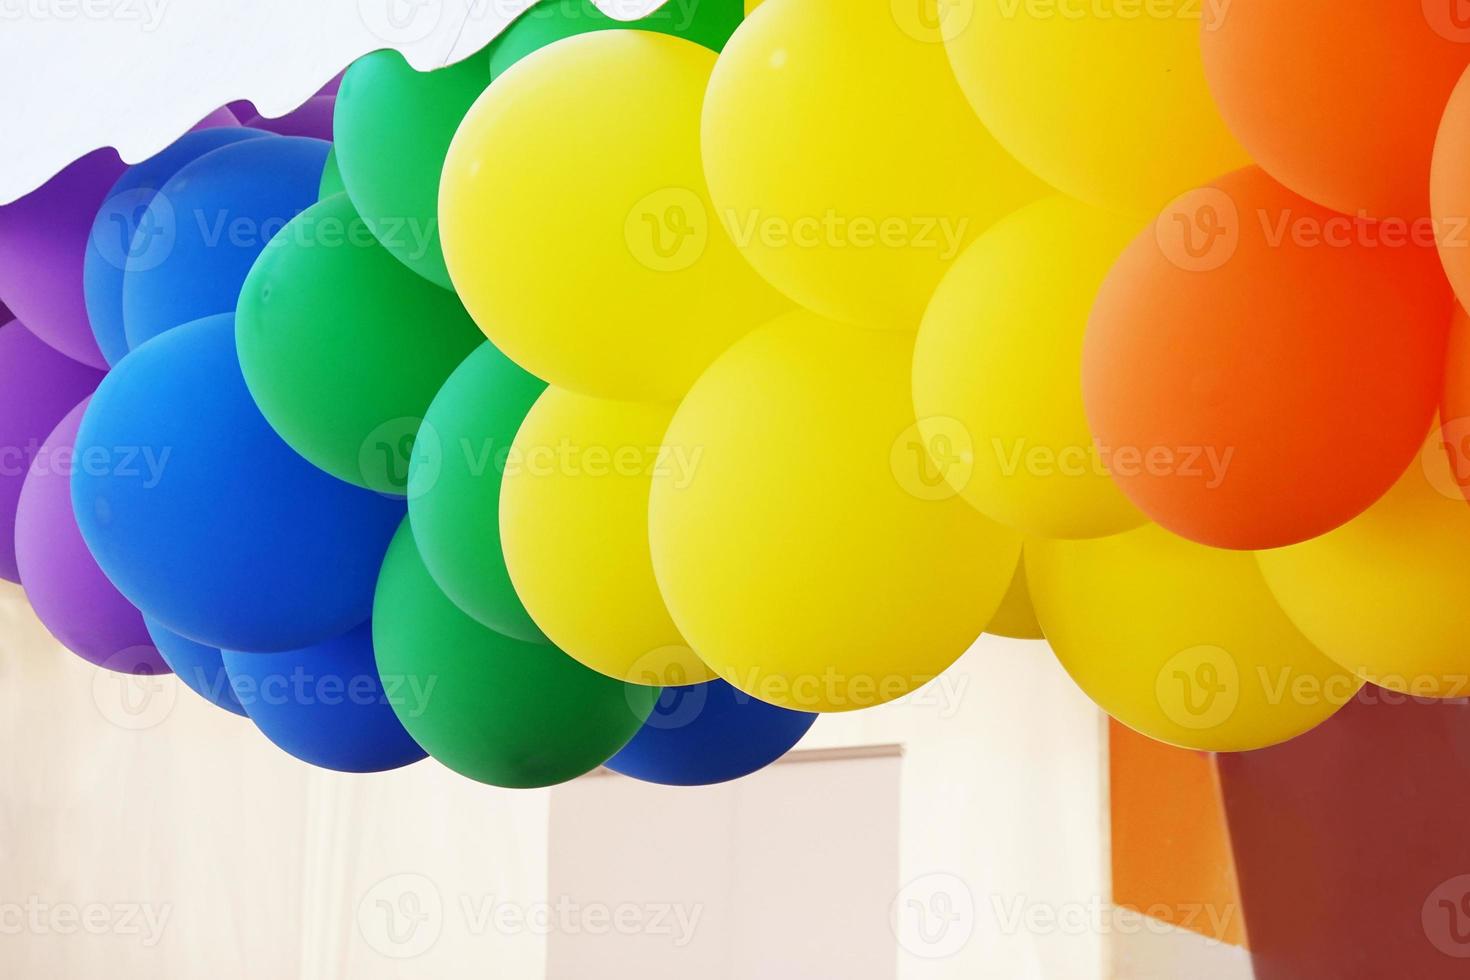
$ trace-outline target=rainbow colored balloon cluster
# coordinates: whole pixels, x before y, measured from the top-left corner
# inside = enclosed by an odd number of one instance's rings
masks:
[[[470,778],[512,788],[558,783],[602,764],[657,783],[709,783],[754,772],[793,746],[819,713],[869,708],[917,691],[986,632],[1046,640],[1084,692],[1123,724],[1178,746],[1233,752],[1282,742],[1321,723],[1369,683],[1401,696],[1470,696],[1470,420],[1470,277],[1470,31],[1428,3],[1243,0],[930,0],[860,5],[831,0],[677,0],[634,24],[611,21],[587,0],[543,0],[477,56],[425,74],[388,50],[363,57],[327,92],[331,132],[215,118],[136,167],[88,156],[0,215],[0,292],[18,320],[0,332],[0,440],[22,464],[0,472],[0,515],[15,517],[0,562],[65,646],[111,670],[168,670],[308,763],[358,772],[402,766],[427,754]]]

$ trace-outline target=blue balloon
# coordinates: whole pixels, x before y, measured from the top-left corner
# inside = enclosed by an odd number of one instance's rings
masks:
[[[145,625],[156,649],[178,678],[194,691],[215,705],[242,716],[246,714],[233,690],[219,649],[194,642],[171,631],[149,617],[144,617]]]
[[[81,534],[104,572],[122,594],[168,629],[209,647],[266,652],[302,649],[343,633],[369,619],[378,568],[405,509],[404,502],[352,486],[321,471],[294,452],[270,427],[248,393],[237,357],[232,314],[206,318],[168,332],[131,352],[105,377],[85,413],[76,444],[71,497]]]
[[[373,653],[371,624],[364,624],[347,633],[307,649],[269,654],[224,651],[223,661],[236,695],[250,718],[272,742],[291,755],[317,767],[346,772],[377,772],[401,767],[425,758],[426,752],[406,733],[394,709],[414,711],[416,699],[431,697],[433,688],[421,689],[395,684],[388,691],[378,674]]]
[[[134,235],[141,227],[149,228],[138,241],[139,267],[147,258],[150,245],[156,249],[157,229],[142,225],[148,208],[159,189],[183,167],[208,152],[239,141],[272,136],[263,130],[238,127],[220,127],[188,132],[158,154],[129,168],[113,185],[97,215],[88,238],[83,267],[84,298],[87,314],[99,347],[109,365],[115,365],[129,350],[124,330],[123,299],[124,268],[133,251]]]
[[[707,785],[736,779],[761,769],[785,754],[809,729],[817,716],[764,703],[718,679],[706,683],[663,689],[650,717],[625,747],[605,764],[609,769],[646,782],[677,786]]]
[[[317,201],[320,180],[331,144],[302,136],[242,140],[214,149],[182,167],[153,196],[133,236],[124,273],[122,298],[125,336],[130,349],[161,333],[201,317],[234,311],[242,284],[265,244],[298,213]]]

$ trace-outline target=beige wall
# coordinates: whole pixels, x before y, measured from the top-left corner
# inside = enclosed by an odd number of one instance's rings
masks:
[[[900,904],[910,912],[898,922],[900,980],[1086,980],[1100,976],[1105,952],[1099,933],[1069,926],[1030,928],[1025,924],[1108,900],[1103,829],[1103,729],[1097,713],[1059,668],[1043,644],[986,636],[951,670],[911,697],[878,709],[821,719],[805,744],[811,746],[898,742],[904,747],[900,876],[905,888]],[[940,934],[937,924],[945,909],[955,910],[948,930]]]
[[[615,775],[577,780],[552,793],[549,891],[555,901],[567,903],[567,928],[549,938],[547,975],[553,980],[611,977],[644,980],[737,980],[792,977],[895,980],[898,956],[887,913],[898,888],[900,755],[892,749],[877,753],[800,752],[746,779],[707,788],[657,788]],[[586,928],[590,912],[622,912],[624,928]]]
[[[169,678],[119,685],[49,640],[13,586],[0,582],[0,873],[0,977],[228,980],[431,978],[468,975],[534,978],[545,968],[542,937],[487,928],[474,911],[488,893],[527,903],[543,897],[546,875],[547,792],[515,793],[478,786],[430,762],[371,778],[316,771],[275,751],[245,720],[208,705]],[[427,916],[410,929],[414,901]],[[78,924],[88,914],[94,935]]]
[[[355,777],[315,771],[280,754],[243,720],[206,704],[169,678],[121,682],[69,655],[45,635],[14,586],[0,585],[0,976],[76,978],[345,978],[542,977],[549,962],[576,962],[586,943],[557,946],[534,916],[568,887],[550,869],[589,852],[564,843],[548,861],[548,839],[578,825],[566,815],[619,801],[625,816],[642,800],[665,819],[673,817],[680,794],[603,774],[558,791],[510,792],[481,787],[428,762],[381,776]],[[1240,951],[1200,947],[1196,937],[1118,929],[1108,909],[1103,724],[1041,644],[985,638],[951,672],[901,703],[819,720],[801,748],[849,754],[854,747],[900,746],[894,819],[893,883],[852,903],[856,944],[882,943],[899,980],[1079,980],[1181,976],[1233,980],[1250,976]],[[780,826],[782,802],[804,809],[786,818],[793,840],[850,834],[857,797],[818,791],[805,763],[787,763],[742,787],[702,791],[760,826]],[[699,868],[688,855],[699,834],[684,833],[661,852],[657,840],[629,840],[647,860],[667,860],[666,874]],[[755,910],[730,934],[730,942],[755,942],[770,933]],[[707,829],[710,849],[739,845],[731,825]],[[604,895],[615,892],[616,862],[601,869]],[[817,902],[822,887],[806,880],[798,899]],[[871,875],[832,888],[861,889]]]

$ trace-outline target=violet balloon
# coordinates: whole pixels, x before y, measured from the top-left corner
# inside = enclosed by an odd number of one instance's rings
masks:
[[[83,287],[84,257],[95,217],[109,190],[127,168],[112,148],[94,150],[69,164],[38,189],[0,208],[0,293],[11,311],[0,317],[0,324],[18,317],[41,339],[70,358],[99,369],[109,366],[95,339],[86,310]],[[195,130],[238,125],[238,118],[225,106],[209,113],[191,128]]]
[[[246,121],[246,126],[286,136],[306,136],[330,141],[333,137],[332,122],[336,95],[317,95],[286,114],[275,118],[269,118],[258,113]]]
[[[0,578],[19,581],[15,550],[15,526],[17,505],[32,459],[62,418],[79,402],[91,394],[103,377],[103,372],[70,359],[43,342],[17,320],[0,326]]]
[[[139,611],[118,592],[95,562],[80,533],[72,509],[70,478],[74,466],[122,466],[122,460],[74,459],[73,446],[89,397],[67,414],[37,452],[22,489],[16,520],[16,554],[22,583],[32,607],[44,625],[69,650],[99,666],[122,673],[167,674],[170,669],[157,651]]]
[[[223,106],[212,111],[205,116],[190,130],[195,131],[219,127],[234,127],[240,125],[240,120],[231,110],[228,106]]]
[[[229,111],[243,124],[248,124],[252,120],[263,119],[262,115],[253,102],[247,99],[240,99],[227,104],[224,108]],[[301,110],[314,99],[323,97],[336,98],[345,69],[330,79],[300,106],[295,111]],[[331,139],[330,127],[322,138]],[[270,130],[270,125],[263,125],[259,127]]]
[[[109,189],[121,175],[125,167],[113,149],[93,151],[72,163],[35,191],[0,209],[0,291],[13,313],[41,339],[69,357],[103,370],[107,365],[93,335],[85,309],[82,278],[84,255],[93,220]]]

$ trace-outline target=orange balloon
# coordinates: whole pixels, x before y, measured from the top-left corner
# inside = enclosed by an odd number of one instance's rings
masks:
[[[1470,72],[1466,72],[1455,88],[1443,112],[1434,149],[1430,174],[1430,193],[1433,219],[1441,260],[1461,304],[1470,304]]]
[[[1470,29],[1454,0],[1234,0],[1206,4],[1200,41],[1207,80],[1227,125],[1260,166],[1287,186],[1313,201],[1348,213],[1411,219],[1429,215],[1428,177],[1435,134],[1445,102],[1470,59]]]
[[[1405,226],[1350,217],[1313,205],[1252,166],[1181,197],[1130,245],[1106,278],[1092,310],[1083,352],[1083,395],[1091,428],[1112,476],[1141,510],[1178,535],[1215,547],[1256,550],[1284,546],[1320,535],[1358,515],[1386,491],[1414,457],[1438,404],[1452,300],[1430,242],[1417,241]]]
[[[1440,413],[1442,438],[1450,460],[1452,474],[1462,493],[1470,499],[1470,318],[1463,309],[1457,307],[1453,318],[1447,352],[1444,390]]]

